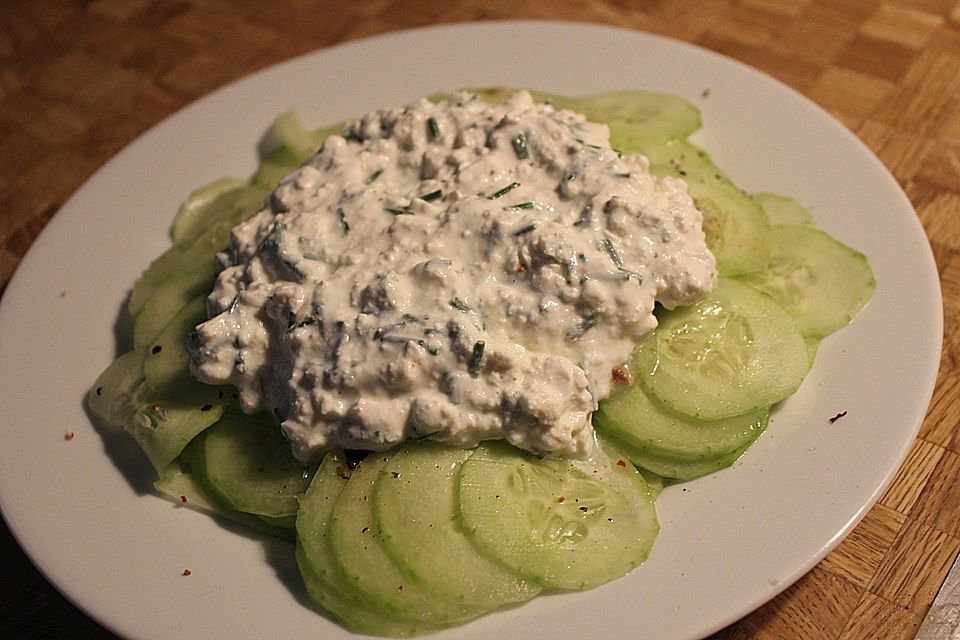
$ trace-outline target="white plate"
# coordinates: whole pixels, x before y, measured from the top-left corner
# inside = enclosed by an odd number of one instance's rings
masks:
[[[907,453],[931,397],[943,328],[938,279],[927,240],[908,201],[888,172],[863,144],[815,105],[767,76],[710,52],[653,36],[602,27],[554,23],[490,23],[439,27],[388,35],[327,49],[260,72],[210,95],[164,121],[118,154],[75,194],[38,238],[10,284],[0,308],[0,495],[4,516],[28,555],[69,598],[116,633],[132,638],[342,638],[350,635],[309,608],[288,546],[227,530],[213,520],[147,494],[150,479],[136,466],[144,462],[125,439],[95,432],[82,408],[83,393],[116,353],[115,329],[126,293],[140,270],[169,244],[164,233],[178,204],[192,188],[223,175],[249,175],[256,165],[256,142],[274,115],[294,105],[315,126],[458,86],[511,85],[574,95],[630,87],[680,93],[702,108],[705,128],[696,138],[744,189],[788,193],[811,207],[821,227],[868,255],[879,283],[873,300],[852,325],[827,339],[802,389],[776,413],[769,430],[732,470],[666,490],[658,504],[663,531],[648,562],[629,576],[589,592],[548,596],[440,635],[445,638],[607,637],[695,638],[733,621],[780,592],[822,558],[874,503]],[[847,416],[831,425],[828,418],[845,409]]]

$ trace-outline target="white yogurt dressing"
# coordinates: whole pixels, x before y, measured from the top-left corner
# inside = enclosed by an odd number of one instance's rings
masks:
[[[609,146],[607,126],[587,122],[582,115],[535,103],[524,91],[493,107],[468,94],[455,94],[449,101],[376,111],[347,126],[343,136],[330,136],[316,155],[278,185],[265,209],[232,231],[229,251],[220,256],[223,269],[208,300],[209,320],[198,327],[191,369],[202,382],[236,385],[244,412],[272,411],[300,460],[306,460],[331,447],[382,450],[408,438],[427,437],[462,445],[499,437],[538,454],[584,455],[592,449],[591,412],[610,391],[612,370],[625,362],[637,342],[655,327],[654,300],[669,308],[693,302],[716,285],[716,267],[701,230],[702,218],[681,180],[653,177],[643,156],[621,156]]]

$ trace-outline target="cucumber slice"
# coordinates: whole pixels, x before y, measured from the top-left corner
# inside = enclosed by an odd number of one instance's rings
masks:
[[[441,586],[438,597],[477,609],[478,615],[510,603],[528,600],[540,592],[539,588],[479,554],[456,521],[457,489],[461,464],[471,455],[472,450],[435,443],[420,441],[409,443],[391,457],[375,486],[375,511],[384,532],[382,539],[387,552],[396,564],[428,585]]]
[[[648,487],[648,494],[651,500],[656,500],[659,496],[666,484],[668,478],[643,468],[637,467],[637,470],[644,479]],[[620,448],[621,452],[623,450],[621,446]]]
[[[742,278],[743,282],[769,295],[793,316],[801,333],[807,337],[822,337],[848,324],[871,297],[876,285],[875,279],[866,257],[836,240],[821,230],[792,225],[775,225],[772,230],[773,250],[766,270]]]
[[[280,146],[269,153],[260,163],[257,170],[252,179],[252,183],[272,189],[276,187],[283,178],[300,167],[308,157],[287,146]]]
[[[217,273],[214,258],[217,250],[192,250],[175,245],[152,264],[146,273],[150,273],[150,280],[154,278],[153,272],[164,271],[166,279],[158,278],[152,282],[145,281],[143,277],[134,286],[128,307],[133,318],[133,341],[136,348],[146,347],[155,340],[162,330],[184,306],[197,297],[209,293]],[[141,306],[135,309],[134,302]],[[138,292],[143,292],[143,299]]]
[[[691,462],[713,459],[736,451],[755,439],[756,435],[766,427],[769,416],[768,408],[721,420],[709,422],[696,419],[674,411],[656,399],[651,399],[640,384],[633,384],[602,401],[594,416],[594,424],[601,435],[610,436],[652,456],[665,457],[678,461]]]
[[[234,510],[276,519],[296,515],[299,504],[298,499],[309,486],[312,472],[293,457],[289,445],[276,427],[266,427],[256,422],[254,418],[236,410],[229,409],[220,420],[203,434],[199,446],[201,451],[195,470],[204,486],[224,503]]]
[[[159,475],[163,476],[169,466],[195,436],[217,421],[223,413],[223,407],[207,403],[180,402],[155,396],[147,386],[143,372],[144,350],[134,350],[119,357],[100,375],[87,396],[87,405],[93,413],[108,424],[126,430],[137,442]]]
[[[717,457],[691,461],[679,461],[649,453],[626,442],[613,438],[612,440],[638,469],[642,472],[652,473],[668,478],[685,481],[692,480],[717,472],[734,464],[746,451],[761,433],[757,432],[754,438],[739,449]]]
[[[534,457],[499,441],[490,441],[482,444],[462,466],[460,482],[460,513],[469,537],[482,552],[544,586],[566,589],[585,589],[594,587],[626,574],[646,558],[659,529],[654,508],[645,481],[618,453],[610,456],[603,450],[597,451],[592,462]]]
[[[438,626],[408,621],[392,616],[351,588],[336,562],[331,544],[330,526],[336,502],[347,484],[348,472],[342,453],[332,452],[327,454],[318,469],[309,488],[301,499],[296,522],[297,540],[296,557],[301,574],[310,596],[340,623],[356,632],[397,637],[424,633]]]
[[[772,193],[756,193],[751,196],[763,209],[771,225],[782,224],[787,224],[811,227],[815,227],[815,222],[812,213],[795,199]]]
[[[669,407],[684,414],[709,421],[719,420],[759,410],[779,402],[795,392],[808,371],[809,363],[808,349],[791,316],[770,298],[752,288],[733,280],[720,279],[717,290],[694,305],[662,314],[658,328],[642,343],[636,353],[633,368],[648,391]]]
[[[315,145],[310,133],[304,126],[296,110],[289,110],[277,116],[269,128],[266,135],[265,146],[272,148],[286,147],[296,155],[305,159],[311,155],[316,149]]]
[[[818,351],[821,339],[819,338],[804,337],[808,350],[808,357],[809,367],[812,368]]]
[[[329,135],[342,133],[343,122],[310,132],[305,129],[295,111],[288,111],[277,118],[271,126],[266,137],[265,146],[272,149],[261,161],[257,171],[252,179],[252,183],[273,189],[286,176],[298,168],[314,153],[321,147],[323,142]]]
[[[222,404],[225,393],[217,387],[200,383],[189,372],[190,353],[186,343],[188,334],[200,323],[206,320],[205,296],[197,296],[174,316],[155,339],[147,346],[143,368],[146,382],[154,394],[160,397],[170,397]]]
[[[229,193],[212,203],[202,232],[194,238],[172,247],[151,263],[134,285],[127,308],[134,320],[134,346],[139,347],[146,346],[156,337],[171,318],[195,297],[210,292],[216,272],[215,255],[227,246],[230,230],[258,210],[267,192],[263,187],[250,186]],[[231,206],[214,206],[227,196]]]
[[[225,194],[241,188],[247,183],[236,178],[221,178],[192,192],[180,207],[171,226],[170,235],[174,243],[181,243],[197,236],[205,226],[208,219],[208,209]]]
[[[290,529],[273,526],[256,516],[236,511],[224,506],[200,484],[187,463],[173,465],[164,476],[154,482],[154,488],[163,496],[178,505],[210,515],[225,518],[257,532],[284,539],[293,540]],[[180,459],[189,461],[192,457],[191,445],[181,454]]]
[[[556,108],[575,111],[584,115],[589,121],[606,123],[610,129],[610,142],[612,147],[628,152],[636,152],[641,141],[662,140],[673,138],[685,138],[701,127],[700,112],[692,103],[678,96],[647,91],[622,91],[596,94],[580,97],[569,97],[533,91],[529,91],[536,102],[551,102]],[[519,90],[510,88],[467,89],[474,92],[484,101],[493,104],[504,100]],[[449,94],[437,94],[429,98],[434,101],[449,97]]]
[[[438,597],[436,592],[425,589],[419,581],[404,573],[386,552],[382,542],[384,531],[376,518],[373,505],[375,500],[374,484],[386,467],[390,454],[375,453],[370,455],[353,471],[350,480],[337,501],[330,528],[331,542],[333,553],[351,589],[361,592],[365,599],[374,602],[391,616],[438,625],[450,624],[472,618],[480,612],[474,607]]]
[[[732,183],[703,150],[684,140],[674,139],[633,150],[645,154],[650,162],[650,171],[657,176],[672,176],[685,180],[690,194],[704,214],[703,228],[708,246],[715,255],[721,275],[736,275],[758,271],[767,264],[770,253],[770,227],[764,212],[756,202]]]

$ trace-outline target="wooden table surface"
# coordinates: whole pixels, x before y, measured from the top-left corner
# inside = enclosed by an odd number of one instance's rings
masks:
[[[931,239],[943,287],[946,330],[941,370],[931,407],[910,455],[886,494],[832,554],[772,602],[714,637],[719,638],[912,639],[960,547],[960,439],[955,432],[960,395],[957,318],[960,313],[960,0],[743,0],[739,2],[688,0],[544,0],[492,2],[488,0],[373,0],[368,2],[220,0],[1,0],[0,21],[0,287],[4,286],[34,239],[67,198],[103,163],[157,121],[223,84],[284,59],[339,42],[418,25],[480,19],[533,18],[588,21],[653,32],[688,41],[738,59],[785,82],[828,109],[875,152],[904,187]],[[0,527],[0,638],[114,638],[66,601],[34,569],[2,523]]]

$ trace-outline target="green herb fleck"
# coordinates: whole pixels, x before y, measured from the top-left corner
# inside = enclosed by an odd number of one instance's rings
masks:
[[[619,271],[625,274],[625,278],[628,279],[632,277],[636,278],[638,282],[642,284],[643,280],[643,276],[635,271],[630,270],[624,267],[623,258],[613,243],[609,238],[605,238],[601,243],[602,246],[610,256],[614,264]]]
[[[236,372],[241,375],[245,373],[245,362],[242,350],[236,354],[234,365]]]
[[[385,335],[380,338],[381,342],[398,343],[404,344],[409,342],[413,342],[424,348],[426,342],[422,339],[411,337],[391,335]]]
[[[471,312],[472,310],[464,301],[456,297],[449,301],[450,306],[458,310],[465,312]]]
[[[622,257],[612,241],[608,238],[604,238],[601,243],[602,246],[611,258],[613,262],[618,268],[623,266],[623,261]]]
[[[536,228],[536,224],[529,224],[525,226],[514,232],[513,232],[512,236],[515,237],[521,236],[531,232]]]
[[[384,170],[383,168],[379,168],[371,174],[365,179],[365,183],[368,185],[375,181],[383,172]]]
[[[509,192],[515,188],[520,186],[519,182],[514,181],[505,187],[495,192],[489,196],[486,197],[489,199],[497,199]]]
[[[477,341],[474,345],[471,355],[468,361],[468,371],[471,376],[475,378],[478,376],[482,363],[485,344],[483,341]]]
[[[587,331],[598,323],[599,319],[596,315],[592,315],[583,318],[577,327],[571,329],[566,332],[566,338],[571,341],[576,341],[583,337],[583,336]]]
[[[529,152],[525,135],[521,132],[516,135],[512,140],[512,145],[517,156],[521,160],[529,158]]]
[[[395,215],[411,215],[415,213],[408,208],[404,207],[385,207],[385,210]]]
[[[508,211],[516,210],[533,209],[535,205],[530,201],[526,201],[520,203],[508,206],[503,207],[503,210]]]
[[[431,117],[427,119],[427,125],[430,136],[433,139],[439,139],[441,135],[441,131],[438,123],[435,117]]]
[[[423,200],[429,202],[443,197],[443,191],[438,189],[419,197]]]
[[[346,234],[350,231],[350,227],[345,215],[345,213],[342,208],[338,207],[336,213],[344,233]]]

